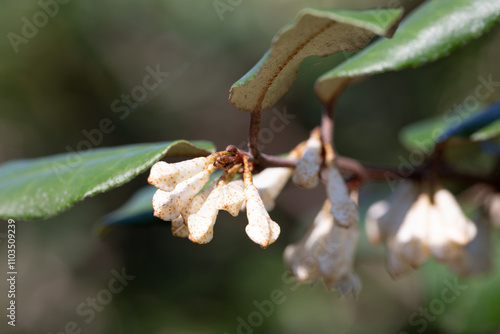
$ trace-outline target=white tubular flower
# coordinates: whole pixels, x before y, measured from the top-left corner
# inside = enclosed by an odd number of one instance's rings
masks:
[[[386,240],[389,235],[394,235],[402,223],[406,214],[418,197],[420,190],[420,186],[416,183],[409,181],[401,181],[391,195],[388,201],[382,201],[374,203],[367,211],[366,216],[365,226],[368,238],[374,245]]]
[[[500,227],[500,194],[498,193],[493,193],[495,194],[491,195],[489,206],[488,208],[489,218],[492,223],[494,227]]]
[[[189,231],[187,226],[184,222],[184,218],[180,215],[179,217],[171,221],[171,228],[172,234],[173,236],[185,238],[189,236]]]
[[[172,227],[172,234],[175,236],[184,238],[189,236],[189,231],[187,223],[189,216],[198,212],[202,206],[205,200],[208,195],[213,189],[215,185],[214,183],[207,187],[197,195],[195,197],[188,206],[184,207],[181,211],[181,215],[175,219],[171,221]]]
[[[196,195],[205,185],[209,181],[210,175],[216,168],[210,165],[208,168],[190,178],[179,183],[172,192],[167,193],[161,190],[158,190],[153,198],[154,215],[164,220],[170,221],[179,217],[182,211],[189,207],[189,206]]]
[[[214,190],[210,193],[197,213],[190,215],[188,219],[189,239],[194,242],[201,244],[205,244],[211,241],[213,237],[213,228],[218,214],[218,210],[216,206],[218,200],[220,188],[218,184]]]
[[[450,268],[461,275],[469,275],[485,273],[491,270],[492,266],[492,259],[491,255],[492,251],[492,224],[488,217],[483,213],[477,220],[477,233],[474,239],[464,247],[460,248],[460,252],[452,259],[448,263]]]
[[[243,180],[236,180],[230,182],[226,184],[221,188],[217,204],[217,210],[223,210],[229,212],[232,216],[236,217],[239,213],[242,206],[245,201],[244,184]]]
[[[280,233],[280,228],[278,224],[271,219],[267,211],[256,187],[252,183],[246,184],[244,190],[246,198],[246,207],[248,222],[245,230],[250,239],[254,242],[258,244],[263,248],[267,248],[271,244],[275,242]]]
[[[244,160],[244,185],[245,203],[247,214],[248,223],[245,230],[250,239],[254,242],[260,245],[264,249],[276,241],[280,233],[280,228],[278,224],[271,219],[266,209],[257,189],[253,183],[251,174],[248,163],[248,159],[245,155]]]
[[[163,209],[163,204],[167,201],[169,197],[169,193],[164,191],[160,189],[158,189],[154,194],[152,202],[154,210],[154,216],[159,218],[165,221],[168,221],[167,217],[168,211]]]
[[[214,162],[210,156],[208,157],[202,157],[175,163],[169,163],[162,161],[157,162],[152,166],[148,180],[148,182],[158,188],[167,192],[173,191],[179,183],[190,178],[208,168],[209,164]]]
[[[388,248],[388,264],[390,273],[395,277],[399,277],[412,269],[420,266],[432,255],[439,261],[450,263],[458,263],[463,254],[464,247],[472,241],[476,235],[476,226],[466,218],[452,194],[447,190],[440,188],[431,196],[428,189],[417,183],[409,181],[404,181],[399,184],[387,203],[384,214],[383,204],[375,203],[367,212],[366,228],[369,239],[373,242],[386,241]]]
[[[432,252],[435,258],[441,261],[448,261],[453,259],[461,252],[461,248],[471,242],[476,235],[477,231],[475,224],[464,215],[454,197],[450,192],[444,189],[439,189],[434,196],[435,207],[438,213],[434,223],[431,220],[429,244]]]
[[[330,211],[331,203],[327,200],[306,234],[301,241],[296,244],[290,245],[285,249],[284,257],[288,267],[292,273],[300,282],[309,281],[317,281],[322,277],[329,289],[335,288],[344,295],[350,294],[357,295],[361,288],[360,280],[353,270],[354,254],[357,242],[358,234],[358,230],[356,224],[348,228],[340,227],[336,222]]]
[[[190,215],[188,219],[189,239],[194,242],[201,244],[205,244],[209,242],[213,239],[213,229],[219,210],[226,210],[234,216],[238,214],[241,206],[245,198],[243,187],[243,181],[239,180],[230,182],[227,184],[223,181],[219,181],[215,187],[210,193],[199,210],[195,213]]]
[[[365,222],[365,228],[367,236],[370,242],[375,245],[379,244],[385,237],[381,236],[384,234],[379,225],[380,219],[382,217],[389,211],[390,205],[388,201],[382,200],[374,203],[370,206],[366,213]]]
[[[354,201],[350,198],[347,187],[338,169],[332,161],[328,166],[326,190],[328,198],[331,203],[331,213],[335,218],[335,222],[343,227],[347,227],[351,226],[357,222],[359,218],[358,208]]]
[[[394,252],[403,260],[414,268],[419,267],[429,258],[430,252],[427,241],[430,236],[429,231],[430,224],[439,224],[435,210],[432,206],[431,200],[428,194],[424,192],[420,194],[417,200],[412,206],[405,216],[403,221],[394,238],[390,251]]]
[[[304,188],[313,188],[317,186],[319,179],[319,172],[321,165],[322,142],[319,128],[314,130],[305,145],[302,157],[298,161],[292,177],[293,182],[297,185]]]
[[[261,198],[265,206],[266,210],[271,211],[275,206],[275,201],[278,196],[287,183],[293,172],[293,168],[278,167],[273,168],[267,168],[260,173],[254,176],[253,181],[254,185],[258,190]]]

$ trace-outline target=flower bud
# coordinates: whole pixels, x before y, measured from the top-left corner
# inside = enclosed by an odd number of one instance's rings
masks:
[[[319,178],[319,172],[321,165],[322,143],[319,129],[315,129],[311,134],[305,145],[302,157],[298,161],[292,177],[293,182],[297,185],[304,188],[313,188],[317,186]]]
[[[328,198],[331,203],[331,213],[335,218],[336,223],[343,227],[347,227],[351,226],[357,222],[359,218],[358,209],[355,203],[350,197],[345,183],[339,171],[333,162],[328,166],[327,177],[327,182],[326,189]]]
[[[153,200],[153,204],[155,211],[154,215],[164,220],[171,220],[175,219],[181,215],[181,211],[190,205],[191,202],[199,191],[201,190],[208,181],[211,173],[215,170],[215,167],[210,166],[209,168],[178,184],[172,192],[167,193],[158,193],[162,190],[158,190]],[[157,194],[161,194],[161,197],[156,195]]]
[[[259,195],[257,188],[252,184],[245,186],[246,203],[246,207],[248,222],[248,224],[245,229],[247,234],[252,241],[258,244],[263,248],[267,248],[271,244],[276,241],[280,233],[280,228],[278,224],[271,220]]]

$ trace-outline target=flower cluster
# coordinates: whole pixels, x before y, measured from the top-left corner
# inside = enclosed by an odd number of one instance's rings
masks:
[[[219,211],[224,210],[236,217],[241,210],[246,210],[248,222],[245,230],[250,239],[264,248],[275,242],[280,234],[280,226],[269,217],[268,210],[273,210],[277,197],[290,179],[297,185],[304,188],[315,188],[321,179],[325,184],[327,200],[303,239],[297,243],[286,247],[285,259],[293,275],[300,281],[316,281],[323,279],[329,288],[337,288],[341,293],[357,295],[361,287],[360,280],[353,270],[354,255],[358,236],[358,211],[356,202],[350,198],[349,191],[337,166],[332,146],[323,144],[319,129],[315,129],[308,140],[300,144],[290,152],[289,157],[297,160],[296,168],[280,167],[268,168],[253,177],[247,155],[238,150],[217,152],[207,157],[203,157],[177,163],[157,162],[152,168],[148,181],[158,189],[153,198],[154,215],[165,221],[171,221],[173,235],[188,238],[195,243],[206,244],[212,240],[214,225]],[[218,168],[224,168],[223,175],[209,184],[210,176]],[[242,179],[235,178],[238,173],[243,175]]]
[[[356,224],[346,228],[339,225],[331,213],[331,204],[329,200],[326,200],[321,210],[317,215],[309,229],[301,241],[286,248],[284,255],[285,260],[290,270],[299,282],[324,280],[326,284],[329,288],[335,288],[344,295],[352,294],[356,296],[361,289],[361,283],[358,277],[353,270],[354,254],[358,237],[358,229]]]
[[[427,184],[410,181],[401,181],[388,201],[377,202],[368,209],[366,223],[366,230],[370,241],[375,244],[385,241],[388,248],[388,265],[390,273],[395,277],[399,277],[414,268],[419,268],[431,255],[439,261],[447,263],[454,269],[461,273],[470,272],[470,257],[476,252],[477,246],[482,244],[483,233],[477,233],[482,225],[476,225],[465,216],[452,194],[443,188],[431,189]]]
[[[324,177],[327,199],[319,213],[301,241],[286,248],[284,255],[285,260],[291,272],[299,282],[324,280],[328,288],[335,288],[343,295],[357,295],[361,289],[361,282],[353,270],[354,257],[358,236],[357,224],[359,216],[356,202],[350,197],[348,189],[337,166],[333,149],[329,144],[322,143],[319,129],[315,129],[306,143],[301,148],[297,166],[293,173],[292,181],[297,185],[304,188],[312,188],[318,185],[323,160],[326,161]]]
[[[211,175],[217,168],[214,164],[219,156],[231,154],[225,151],[212,154],[207,157],[203,157],[176,163],[158,162],[152,167],[148,182],[158,188],[153,198],[154,215],[163,220],[172,222],[172,232],[174,236],[187,237],[192,241],[204,245],[213,239],[213,229],[219,210],[225,210],[234,216],[238,215],[243,204],[246,206],[248,221],[246,232],[252,241],[264,248],[275,242],[281,232],[278,224],[271,220],[257,189],[253,183],[248,161],[244,158],[244,180],[234,180],[236,171],[242,165],[237,165],[229,171],[225,170],[222,176],[207,186]]]

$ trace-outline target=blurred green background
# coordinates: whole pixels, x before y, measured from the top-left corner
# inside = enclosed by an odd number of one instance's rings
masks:
[[[238,333],[239,317],[247,322],[257,313],[259,303],[269,299],[275,289],[283,291],[286,300],[261,318],[258,328],[242,329],[241,333],[421,333],[495,333],[500,326],[500,263],[489,276],[459,280],[467,287],[456,300],[423,322],[413,323],[426,317],[411,318],[413,313],[432,304],[456,275],[433,262],[407,277],[394,282],[384,269],[384,247],[370,248],[362,230],[356,264],[364,286],[359,300],[341,299],[320,284],[298,286],[287,278],[281,254],[288,243],[297,241],[323,203],[324,194],[321,188],[306,191],[289,184],[278,200],[278,207],[270,214],[283,228],[278,242],[264,251],[249,240],[244,232],[245,214],[235,218],[220,214],[212,243],[202,246],[171,236],[169,223],[145,227],[118,227],[101,239],[95,236],[96,222],[105,214],[117,208],[147,182],[144,174],[132,182],[110,192],[89,199],[56,217],[42,221],[17,222],[18,273],[17,327],[7,326],[5,316],[0,323],[0,333],[63,333],[72,320],[83,333]],[[37,1],[2,2],[0,13],[0,95],[0,161],[37,157],[74,150],[84,137],[82,131],[97,128],[102,118],[110,118],[117,127],[98,146],[110,146],[181,139],[211,139],[219,148],[244,143],[250,115],[236,110],[227,101],[229,87],[257,62],[269,46],[272,36],[304,7],[331,8],[369,8],[394,4],[394,0],[234,1],[233,10],[218,16],[212,1],[95,1],[70,1],[60,4],[56,14],[15,52],[7,36],[12,32],[20,35],[24,17],[30,20],[42,9]],[[479,75],[500,81],[500,30],[499,26],[446,58],[425,67],[375,76],[351,85],[339,101],[335,136],[337,148],[343,155],[378,164],[396,165],[409,156],[397,140],[399,128],[423,118],[445,113],[475,91]],[[296,115],[263,149],[268,153],[284,153],[308,137],[308,132],[319,123],[320,108],[312,89],[316,77],[345,58],[346,54],[325,58],[310,58],[302,66],[296,83],[275,109]],[[123,119],[112,109],[112,102],[141,85],[150,67],[170,74],[142,103]],[[76,309],[90,298],[104,295],[114,271],[123,271],[136,277],[88,322]],[[367,185],[361,192],[361,210],[390,190],[384,185]],[[0,281],[0,309],[7,307],[6,281]],[[5,239],[0,239],[0,254],[3,272],[7,272]],[[408,0],[400,3],[410,10],[422,1]],[[263,118],[263,128],[276,115],[268,111]],[[500,89],[490,96],[491,102],[500,98]],[[6,224],[0,225],[0,233],[6,233]]]

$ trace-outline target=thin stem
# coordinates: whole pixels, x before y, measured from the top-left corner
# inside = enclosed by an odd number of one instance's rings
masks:
[[[322,113],[321,124],[321,135],[324,143],[332,144],[333,140],[334,122],[334,115],[333,108],[325,108]]]
[[[261,119],[261,112],[253,112],[251,115],[249,135],[248,147],[250,155],[254,162],[259,162],[260,158],[260,154],[258,146],[258,139],[260,127]]]
[[[427,166],[415,167],[413,172],[409,174],[394,167],[387,167],[366,165],[354,159],[342,156],[336,156],[336,163],[339,169],[345,174],[352,175],[361,182],[372,181],[390,181],[402,179],[410,179],[419,180],[427,175]],[[440,168],[434,171],[440,179],[454,181],[467,184],[474,183],[486,183],[500,190],[500,179],[493,177],[483,176],[479,175],[467,174],[451,169],[445,166],[441,166]],[[259,165],[254,165],[254,168],[261,170],[273,167],[285,167],[292,168],[296,167],[297,160],[276,156],[272,156],[261,153]]]

